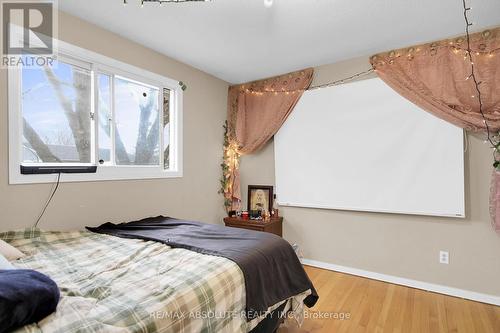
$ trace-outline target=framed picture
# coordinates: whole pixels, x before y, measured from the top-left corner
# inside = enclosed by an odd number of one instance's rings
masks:
[[[252,212],[261,212],[266,211],[271,212],[273,205],[273,186],[249,185],[248,188],[248,209],[249,213]]]

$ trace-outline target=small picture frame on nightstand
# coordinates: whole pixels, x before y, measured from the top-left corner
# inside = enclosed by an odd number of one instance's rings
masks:
[[[261,185],[248,185],[248,211],[254,214],[258,214],[262,215],[263,212],[270,212],[273,208],[273,186]]]

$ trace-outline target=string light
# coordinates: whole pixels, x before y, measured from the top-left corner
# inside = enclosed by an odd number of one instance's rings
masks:
[[[245,88],[244,84],[241,88],[240,92],[247,93],[258,96],[262,96],[266,93],[271,93],[278,96],[278,93],[284,93],[287,95],[297,93],[302,93],[305,91],[316,90],[341,84],[373,73],[375,70],[373,67],[369,69],[355,74],[345,78],[323,84],[310,87],[306,89],[299,89],[287,90],[284,88],[279,89],[275,89],[263,88],[263,90],[258,90]]]
[[[233,209],[234,188],[232,182],[235,176],[235,172],[237,171],[239,166],[239,162],[241,154],[239,150],[239,145],[232,139],[230,134],[227,119],[223,125],[224,131],[223,160],[221,165],[222,171],[221,186],[219,193],[224,195],[224,205],[227,212]]]
[[[478,101],[479,105],[479,111],[483,119],[483,123],[485,126],[487,134],[487,140],[494,148],[496,145],[491,138],[490,128],[485,116],[483,109],[483,104],[480,86],[480,82],[477,80],[476,73],[475,65],[472,56],[469,27],[473,26],[468,17],[468,13],[471,9],[471,7],[467,7],[466,0],[462,0],[464,10],[463,12],[466,25],[466,35],[467,47],[466,54],[468,59],[470,63],[471,71],[469,78],[472,78],[474,83]],[[471,98],[476,98],[476,95],[472,95]],[[476,55],[478,54],[476,51]]]
[[[454,41],[452,40],[448,41],[446,44],[441,46],[436,43],[430,43],[430,55],[435,55],[437,52],[437,48],[447,47],[451,47],[453,53],[463,57],[464,61],[469,60],[469,54],[474,54],[477,56],[483,57],[490,58],[494,57],[496,53],[500,51],[500,47],[493,49],[489,50],[485,50],[486,46],[487,45],[481,44],[479,50],[475,50],[459,47],[465,40],[461,37]],[[400,52],[396,53],[396,51],[390,51],[388,55],[391,59],[387,61],[383,60],[379,61],[376,65],[393,64],[395,59],[401,57],[402,55]],[[413,60],[415,51],[414,47],[410,47],[407,51],[406,55],[409,61]],[[491,35],[491,31],[486,30],[482,32],[483,38],[487,38]],[[372,58],[372,64],[379,56],[377,55]],[[417,46],[416,53],[420,52],[421,48]]]
[[[483,56],[494,56],[494,52],[496,52],[500,51],[500,48],[497,48],[490,51],[478,50],[472,50],[470,51],[476,55]],[[458,41],[456,46],[455,44],[454,46],[454,42],[450,42],[450,45],[452,45],[453,52],[456,54],[457,54],[461,51],[463,51],[463,55],[466,57],[468,56],[467,51],[467,49],[465,49],[461,48],[457,45],[460,44]]]
[[[483,120],[484,125],[486,130],[487,136],[485,143],[490,143],[492,147],[493,151],[493,155],[494,163],[493,165],[496,170],[500,165],[500,161],[497,159],[500,145],[499,135],[497,134],[492,136],[490,131],[490,127],[485,116],[483,109],[483,104],[481,91],[480,86],[482,82],[477,80],[476,74],[476,70],[472,55],[469,29],[472,24],[469,20],[468,15],[467,15],[471,8],[466,6],[466,0],[462,0],[464,9],[464,17],[466,25],[467,54],[470,62],[471,70],[471,75],[467,78],[472,78],[474,83],[478,101],[479,105],[479,111]],[[476,56],[483,54],[487,54],[489,58],[493,57],[493,52],[498,50],[498,48],[485,53],[483,53],[476,51]],[[482,36],[486,38],[490,36],[491,32],[485,31]],[[471,98],[475,98],[474,94]]]

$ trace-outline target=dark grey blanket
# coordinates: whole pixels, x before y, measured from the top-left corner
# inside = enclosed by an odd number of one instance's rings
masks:
[[[293,248],[282,238],[272,234],[197,222],[181,220],[160,216],[134,222],[118,224],[106,223],[96,228],[86,227],[91,231],[126,238],[142,239],[160,242],[175,248],[183,248],[199,253],[224,257],[233,261],[239,266],[243,273],[245,279],[247,319],[250,320],[266,311],[272,305],[310,289],[312,293],[303,301],[306,306],[311,307],[317,302],[318,298],[317,292],[304,270]]]

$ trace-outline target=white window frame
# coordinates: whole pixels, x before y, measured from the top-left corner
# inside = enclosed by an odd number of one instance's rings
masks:
[[[65,62],[76,65],[89,64],[92,71],[92,89],[94,93],[92,97],[91,110],[94,114],[94,118],[92,130],[92,158],[91,165],[97,165],[97,172],[85,174],[64,174],[61,178],[61,182],[104,181],[168,178],[179,178],[183,176],[183,92],[177,81],[136,67],[62,41],[58,41],[58,51],[57,58]],[[169,107],[170,115],[170,163],[168,171],[164,169],[163,150],[163,121],[159,121],[160,131],[160,164],[152,166],[116,165],[105,164],[101,165],[96,161],[98,148],[98,110],[97,106],[98,96],[97,82],[99,73],[118,76],[144,84],[159,88],[159,98],[160,120],[163,120],[163,92],[165,87],[170,90],[170,103]],[[9,184],[54,183],[55,176],[50,174],[46,175],[40,174],[26,175],[20,173],[20,164],[29,165],[22,162],[22,91],[22,68],[9,67],[8,73],[9,140]],[[47,166],[51,164],[34,163],[30,165]],[[66,164],[52,164],[61,166]]]

